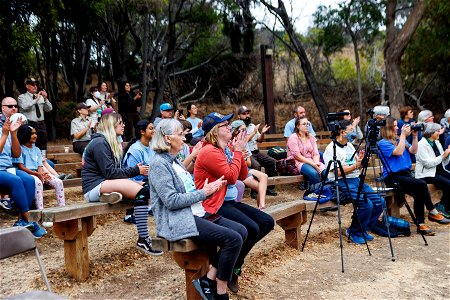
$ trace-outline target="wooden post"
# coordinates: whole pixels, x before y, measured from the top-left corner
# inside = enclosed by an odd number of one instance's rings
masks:
[[[89,276],[89,271],[88,238],[93,232],[95,230],[96,224],[95,216],[87,217],[61,222],[54,223],[53,229],[58,238],[64,240],[64,247],[65,267],[68,274],[78,281],[85,281]]]
[[[185,270],[186,290],[186,300],[201,300],[202,298],[195,288],[191,281],[202,276],[206,274],[208,270],[209,265],[209,261],[207,251],[204,249],[199,249],[188,252],[174,252],[174,259],[181,268]]]
[[[285,230],[285,243],[291,247],[296,249],[300,249],[301,231],[301,226],[306,220],[306,211],[300,212],[285,218],[278,220],[277,224]],[[305,213],[305,221],[303,221],[303,213]]]
[[[261,53],[261,66],[262,72],[263,94],[263,99],[265,114],[265,123],[270,126],[268,133],[272,134],[276,132],[275,123],[274,103],[273,86],[272,56],[273,50],[267,45],[260,45]]]

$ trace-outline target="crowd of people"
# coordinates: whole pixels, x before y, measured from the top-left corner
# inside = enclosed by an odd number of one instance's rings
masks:
[[[236,293],[239,289],[239,279],[247,256],[251,249],[274,228],[274,219],[264,211],[266,196],[277,196],[274,186],[268,186],[268,177],[277,176],[276,159],[260,151],[258,147],[270,127],[252,123],[251,110],[245,106],[239,106],[234,114],[211,113],[199,119],[197,104],[187,105],[187,118],[169,103],[160,104],[160,116],[152,122],[146,119],[139,120],[140,92],[134,93],[128,81],[121,86],[117,104],[113,93],[108,93],[107,82],[101,82],[98,88],[91,88],[89,99],[76,105],[76,118],[72,120],[70,132],[73,139],[73,151],[82,154],[82,192],[87,202],[105,202],[111,204],[126,200],[133,203],[133,208],[126,211],[125,222],[136,224],[138,238],[136,244],[137,249],[151,255],[163,255],[162,251],[154,249],[148,227],[148,217],[153,214],[156,225],[156,235],[171,241],[187,238],[209,245],[210,267],[206,275],[193,281],[195,287],[204,299],[228,299],[227,288]],[[434,123],[432,111],[420,111],[418,122],[424,124],[423,130],[410,130],[415,123],[413,109],[405,106],[401,111],[401,120],[394,120],[385,109],[374,110],[374,119],[387,122],[381,127],[378,145],[384,166],[383,173],[385,183],[414,198],[414,212],[419,224],[418,233],[432,236],[434,232],[425,222],[425,207],[428,212],[428,220],[442,224],[449,224],[450,192],[450,109],[446,112],[440,124]],[[54,186],[58,205],[65,206],[63,181],[42,154],[47,145],[44,113],[53,109],[45,91],[38,91],[35,80],[26,80],[27,92],[17,100],[8,96],[2,100],[2,112],[0,120],[0,191],[11,199],[1,198],[0,205],[6,209],[17,208],[19,216],[14,225],[28,227],[37,238],[47,233],[38,223],[28,221],[28,211],[33,208],[43,209],[43,184]],[[339,169],[337,181],[344,198],[358,199],[355,209],[361,224],[354,219],[346,231],[349,240],[360,245],[375,238],[369,232],[383,213],[384,201],[367,183],[362,184],[364,197],[357,197],[363,152],[355,153],[355,143],[363,138],[359,117],[353,118],[350,110],[343,109],[336,137],[336,157],[341,162],[343,174]],[[287,158],[293,158],[299,173],[313,186],[325,181],[325,168],[334,156],[333,143],[329,144],[323,153],[319,151],[313,126],[306,116],[305,108],[298,106],[293,111],[293,119],[286,123],[285,131]],[[441,201],[433,206],[427,184],[433,184],[444,192]],[[258,200],[256,207],[241,202],[246,187],[251,189],[251,197]],[[335,178],[332,164],[328,180]],[[10,120],[20,110],[23,116]],[[417,162],[415,172],[411,171],[413,161]],[[307,189],[305,193],[311,194],[315,190]]]

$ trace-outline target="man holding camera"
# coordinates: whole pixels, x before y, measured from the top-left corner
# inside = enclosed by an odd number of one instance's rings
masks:
[[[35,144],[38,148],[42,150],[46,150],[48,141],[45,120],[44,116],[44,112],[50,112],[53,108],[51,102],[48,100],[47,93],[43,88],[38,93],[38,87],[37,82],[34,78],[30,78],[25,81],[25,85],[27,92],[18,96],[18,103],[20,110],[20,112],[26,116],[29,124],[35,128],[37,132],[37,139]]]
[[[338,170],[338,182],[340,199],[347,199],[351,197],[355,202],[359,219],[361,223],[362,231],[355,216],[350,227],[346,230],[346,234],[354,244],[365,244],[364,237],[368,241],[374,240],[373,236],[367,233],[375,224],[383,210],[384,199],[379,196],[368,184],[364,183],[359,199],[357,201],[357,194],[360,181],[359,175],[360,175],[361,162],[364,156],[363,150],[357,155],[353,156],[355,149],[351,142],[356,136],[354,128],[351,122],[347,120],[342,120],[337,123],[335,130],[337,131],[336,142],[336,154],[337,158],[341,163],[347,182],[349,190],[346,186],[340,170]],[[326,166],[333,158],[333,141],[326,148],[323,156]],[[334,171],[329,173],[328,180],[335,180]],[[332,163],[330,170],[335,169]]]

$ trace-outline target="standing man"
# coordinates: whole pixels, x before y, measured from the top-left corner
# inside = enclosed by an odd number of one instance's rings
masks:
[[[27,91],[26,93],[22,94],[18,97],[18,101],[20,112],[24,114],[28,118],[28,123],[36,129],[37,133],[37,139],[35,144],[39,149],[43,150],[47,150],[47,142],[48,142],[46,126],[44,118],[44,112],[50,112],[53,108],[51,103],[48,99],[46,91],[43,89],[38,92],[37,81],[33,78],[25,80],[25,84]]]
[[[265,167],[265,171],[269,177],[273,177],[278,175],[278,172],[276,170],[276,160],[269,156],[260,152],[257,145],[258,142],[262,142],[264,140],[264,136],[270,127],[270,126],[265,125],[260,134],[258,130],[260,125],[261,124],[256,125],[251,122],[250,113],[251,111],[245,106],[240,106],[238,109],[238,118],[244,122],[247,128],[247,133],[248,145],[252,153],[251,160],[251,168],[261,170],[261,166]],[[273,186],[269,186],[266,194],[272,196],[276,196],[277,194]],[[252,192],[252,197],[256,196],[255,195],[253,190]]]
[[[305,108],[301,106],[299,106],[293,110],[294,116],[294,118],[287,122],[285,126],[284,133],[284,137],[287,139],[294,133],[295,129],[295,124],[296,120],[303,118],[306,116]],[[311,123],[309,121],[308,130],[311,135],[315,137],[316,135]]]

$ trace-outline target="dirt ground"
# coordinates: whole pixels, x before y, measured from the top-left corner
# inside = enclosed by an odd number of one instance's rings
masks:
[[[437,233],[435,237],[427,237],[429,245],[425,246],[420,235],[414,233],[410,236],[392,239],[396,260],[392,262],[388,239],[376,236],[374,241],[369,243],[371,257],[365,247],[351,244],[344,239],[343,248],[345,273],[341,272],[337,211],[316,214],[304,252],[284,246],[284,232],[278,226],[252,250],[244,266],[238,294],[230,294],[231,299],[422,299],[450,299],[450,226],[430,224]],[[146,255],[134,249],[137,234],[134,226],[122,222],[123,212],[99,217],[97,228],[89,239],[89,250],[91,266],[91,277],[85,282],[77,283],[64,273],[64,263],[63,243],[55,237],[50,228],[48,235],[37,241],[53,291],[71,299],[184,299],[185,274],[171,258],[170,252],[157,258]],[[45,289],[34,255],[29,253],[0,261],[0,298],[34,289]],[[300,196],[300,191],[292,186],[279,188],[279,197],[267,197],[267,206],[284,201],[294,200]],[[80,188],[66,189],[68,204],[82,200]],[[11,226],[15,218],[0,212],[0,227]],[[342,209],[342,223],[344,228],[349,225],[351,208],[347,206]],[[150,218],[150,231],[154,234],[154,221]],[[52,191],[46,191],[46,198],[51,198]],[[302,232],[306,233],[308,221],[302,228]],[[251,203],[248,194],[245,201]],[[57,204],[51,201],[48,206]]]

